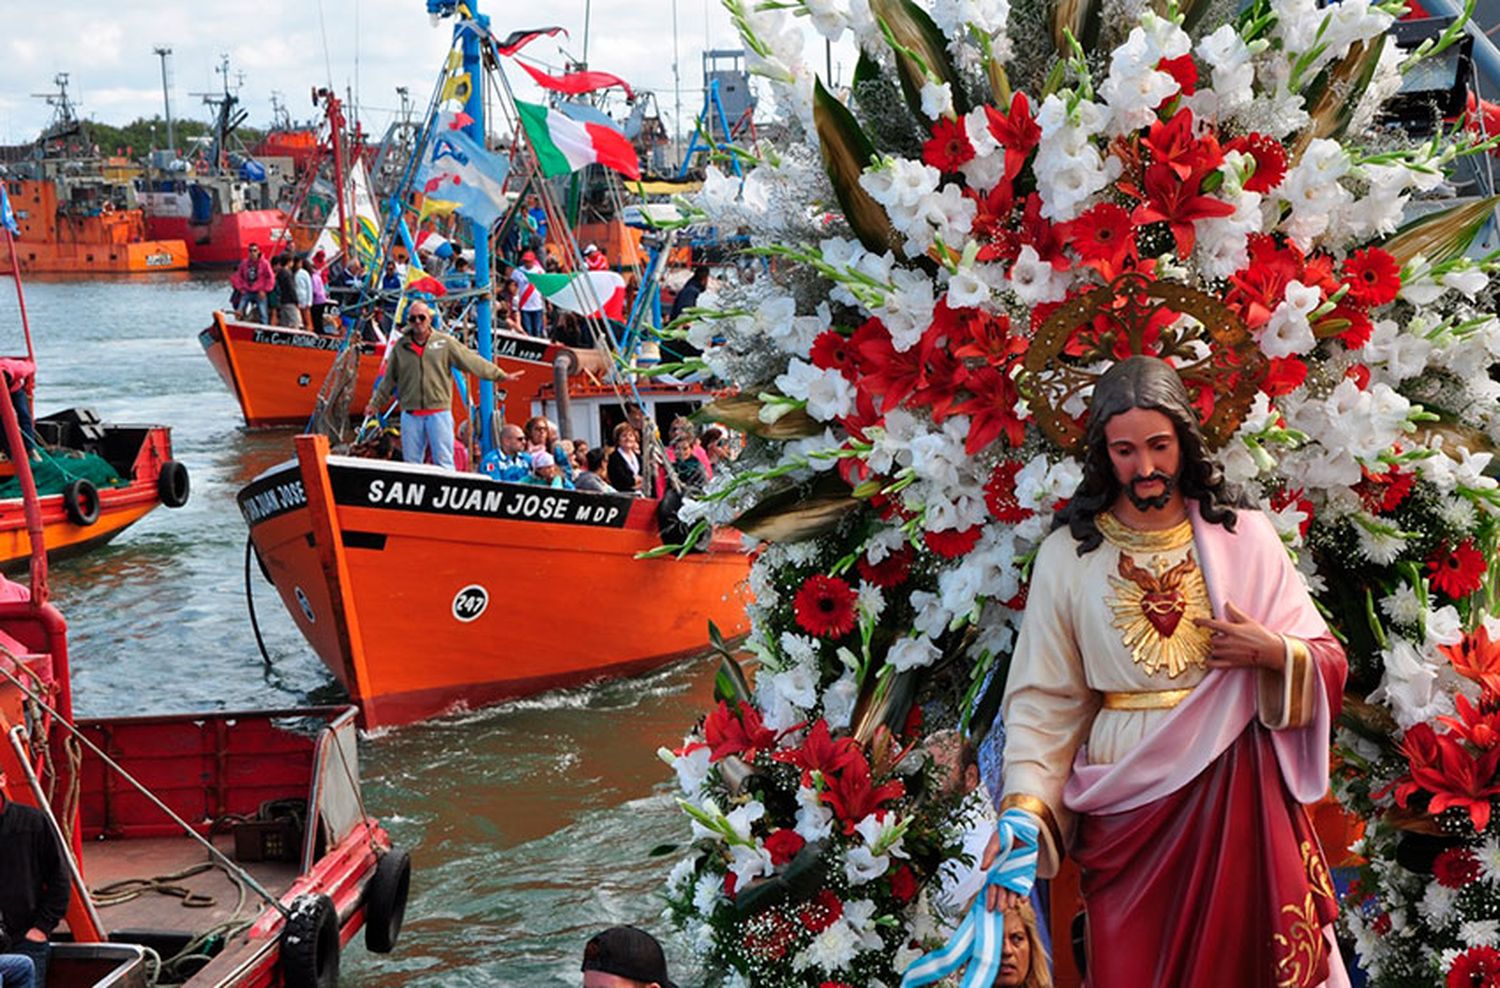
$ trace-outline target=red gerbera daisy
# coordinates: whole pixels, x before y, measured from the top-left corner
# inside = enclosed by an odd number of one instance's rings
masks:
[[[1016,477],[1023,466],[1020,462],[1007,460],[999,462],[984,488],[985,500],[993,517],[998,521],[1009,524],[1019,523],[1032,515],[1032,510],[1020,505],[1016,497]]]
[[[858,368],[858,358],[857,351],[850,339],[838,331],[829,329],[816,336],[811,349],[811,361],[814,366],[826,370],[836,370],[851,381],[856,380]]]
[[[1244,189],[1250,192],[1267,193],[1281,184],[1287,169],[1287,159],[1284,147],[1274,139],[1261,133],[1252,133],[1235,139],[1226,146],[1226,150],[1247,154],[1254,158],[1256,165],[1253,175],[1244,184]]]
[[[1135,253],[1134,229],[1130,220],[1130,213],[1115,203],[1102,203],[1090,208],[1076,219],[1061,225],[1061,230],[1067,241],[1086,263],[1102,263],[1114,269]]]
[[[878,563],[870,562],[867,555],[862,554],[857,563],[858,571],[865,582],[883,589],[894,587],[904,582],[908,577],[914,556],[914,552],[908,544],[903,544],[896,549],[891,551]]]
[[[856,594],[844,579],[816,573],[807,579],[794,598],[794,612],[797,623],[807,632],[823,637],[840,638],[852,631],[857,621]]]
[[[1450,597],[1455,599],[1463,597],[1479,589],[1487,569],[1483,554],[1476,549],[1472,540],[1466,540],[1450,550],[1446,544],[1439,546],[1427,560],[1427,566],[1432,584]]]
[[[953,559],[964,555],[971,551],[977,543],[981,533],[979,525],[962,530],[924,531],[924,539],[929,549],[943,558]]]
[[[1454,847],[1441,852],[1433,862],[1433,874],[1438,884],[1451,889],[1459,889],[1475,880],[1480,875],[1480,865],[1472,850],[1465,847]]]
[[[1458,956],[1449,970],[1446,982],[1447,988],[1494,988],[1500,984],[1500,950],[1486,946],[1473,946]]]
[[[802,907],[798,914],[798,918],[802,926],[815,935],[826,929],[841,918],[843,913],[843,903],[833,891],[823,888],[815,895],[812,900]]]
[[[1354,251],[1345,262],[1342,283],[1349,287],[1348,297],[1356,304],[1365,307],[1375,307],[1393,302],[1401,288],[1400,265],[1392,255],[1377,246]]]
[[[952,173],[975,156],[975,151],[968,137],[962,119],[950,119],[945,117],[940,119],[934,124],[931,137],[923,146],[922,158],[925,163],[945,173]]]

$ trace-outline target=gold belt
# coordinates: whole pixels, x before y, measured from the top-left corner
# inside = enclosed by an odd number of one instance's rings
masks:
[[[1154,691],[1103,692],[1103,708],[1113,710],[1155,710],[1172,709],[1192,692],[1191,688]]]

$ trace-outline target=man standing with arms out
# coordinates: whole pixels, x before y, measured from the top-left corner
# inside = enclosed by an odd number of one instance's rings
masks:
[[[365,410],[368,418],[386,407],[394,394],[399,396],[402,407],[400,427],[404,462],[421,464],[429,450],[435,466],[453,470],[452,368],[456,368],[493,382],[517,378],[474,353],[451,335],[433,329],[431,311],[425,303],[415,301],[408,307],[407,330],[391,351],[382,378]]]
[[[267,295],[273,288],[274,278],[269,262],[263,257],[258,244],[251,244],[245,258],[236,269],[231,278],[233,292],[232,305],[237,315],[243,314],[252,305],[258,314],[260,323],[265,324],[269,322]]]
[[[527,277],[527,272],[534,274],[544,273],[544,269],[533,251],[528,250],[521,255],[521,264],[513,271],[511,276],[517,287],[517,305],[523,330],[529,335],[543,339],[546,335],[544,320],[545,301],[541,293]]]
[[[1327,792],[1331,720],[1340,705],[1347,664],[1265,514],[1246,506],[1208,455],[1194,408],[1178,374],[1160,359],[1137,356],[1118,363],[1099,378],[1090,401],[1083,480],[1037,555],[1002,709],[1005,732],[1002,823],[1018,812],[1038,825],[1039,874],[1052,875],[1066,850],[1081,868],[1091,988],[1162,988],[1348,985],[1330,925],[1338,910],[1326,864],[1304,806]],[[1011,908],[1021,897],[991,885],[989,908]],[[995,859],[999,841],[992,841],[982,864]]]
[[[71,882],[63,855],[46,814],[35,808],[14,803],[6,797],[6,773],[0,768],[0,949],[6,954],[22,955],[30,960],[35,972],[35,985],[44,986],[50,949],[49,935],[65,915],[71,895]],[[8,965],[8,959],[0,955],[0,971]]]

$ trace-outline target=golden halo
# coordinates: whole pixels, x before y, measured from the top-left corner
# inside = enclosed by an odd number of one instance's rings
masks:
[[[1216,449],[1230,439],[1246,416],[1268,367],[1265,357],[1234,311],[1220,299],[1180,283],[1154,280],[1138,272],[1130,272],[1065,303],[1044,322],[1028,348],[1019,385],[1041,430],[1062,448],[1078,453],[1086,433],[1086,413],[1075,417],[1066,408],[1092,389],[1104,366],[1133,355],[1157,356],[1173,364],[1197,407],[1206,445]]]

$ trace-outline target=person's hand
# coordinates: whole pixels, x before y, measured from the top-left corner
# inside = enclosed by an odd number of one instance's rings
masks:
[[[41,930],[33,927],[25,933],[24,938],[30,942],[41,943],[47,942],[48,938],[47,934]]]
[[[1264,668],[1279,671],[1285,668],[1285,645],[1281,637],[1273,633],[1241,610],[1233,602],[1225,601],[1224,619],[1196,618],[1196,625],[1212,630],[1212,654],[1206,665],[1210,668]]]
[[[987,884],[985,890],[987,909],[992,912],[1008,911],[1017,907],[1026,897],[998,885]],[[998,829],[991,837],[983,853],[980,863],[981,870],[987,873],[994,863],[1000,848],[1000,839]]]
[[[372,400],[366,407],[364,414],[367,419],[370,418],[376,417],[376,408]]]

